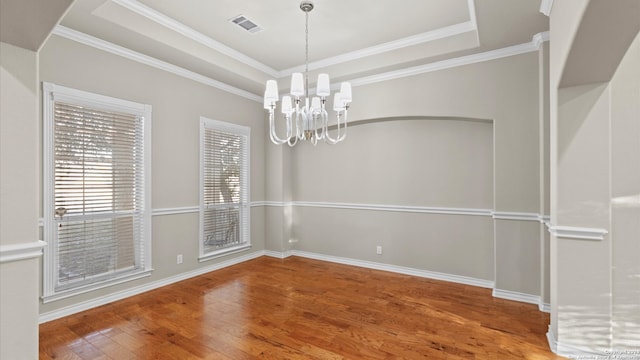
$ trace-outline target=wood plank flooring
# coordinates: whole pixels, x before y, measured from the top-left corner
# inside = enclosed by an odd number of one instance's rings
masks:
[[[493,298],[490,289],[486,289],[295,257],[280,259],[263,257],[203,275],[104,306],[40,325],[40,359],[372,359],[561,359],[548,350],[546,337],[549,315],[538,311],[537,306]]]

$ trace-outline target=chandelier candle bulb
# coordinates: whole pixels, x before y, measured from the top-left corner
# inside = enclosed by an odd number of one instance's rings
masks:
[[[342,94],[339,92],[334,95],[334,100],[333,107],[334,111],[340,112],[340,111],[344,110],[345,106],[344,102],[342,98]]]
[[[317,88],[316,95],[323,97],[329,96],[330,94],[330,82],[328,74],[318,74]]]
[[[298,97],[303,96],[305,93],[304,86],[304,82],[302,73],[294,73],[293,75],[292,73],[291,84],[291,89],[290,91],[291,95]]]
[[[266,84],[265,98],[265,102],[269,101],[273,102],[277,102],[279,98],[277,81],[273,80],[268,80]]]
[[[319,97],[313,97],[312,99],[311,106],[312,108],[314,113],[318,112],[320,110],[321,106],[321,101]]]
[[[351,84],[348,82],[342,82],[341,85],[340,91],[342,100],[347,103],[351,102],[352,100]]]
[[[289,116],[293,113],[292,100],[290,96],[283,96],[282,101],[282,108],[281,112],[286,115],[290,115]]]

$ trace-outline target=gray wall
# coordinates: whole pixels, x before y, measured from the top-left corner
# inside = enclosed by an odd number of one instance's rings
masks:
[[[19,260],[8,261],[4,257],[13,248],[37,245],[38,200],[36,190],[39,171],[37,164],[38,155],[37,70],[37,53],[0,42],[0,253],[3,257],[0,262],[0,359],[36,359],[38,354],[38,329],[37,325],[38,303],[38,290],[37,285],[39,276],[37,255]]]
[[[304,144],[292,149],[268,143],[264,128],[265,116],[260,104],[55,36],[43,46],[40,62],[41,80],[152,105],[153,209],[196,207],[198,200],[198,116],[252,126],[251,200],[266,201],[266,206],[252,207],[252,231],[253,251],[264,249],[281,254],[291,249],[400,266],[494,282],[496,290],[537,297],[542,295],[544,257],[538,215],[544,213],[542,176],[542,136],[541,74],[546,54],[534,52],[445,70],[355,87],[356,100],[350,114],[352,123],[347,141],[336,146],[318,145],[317,149]],[[207,266],[197,262],[197,213],[153,216],[153,277],[42,305],[41,314]],[[347,203],[406,207],[480,210],[482,215],[440,214],[422,212],[338,209],[333,205]],[[175,254],[184,254],[184,264],[175,265]],[[299,206],[303,202],[323,203],[323,207]],[[375,245],[383,245],[383,255],[375,255]]]
[[[592,354],[634,356],[640,347],[640,259],[640,226],[640,140],[640,16],[640,3],[633,1],[608,2],[593,0],[589,1],[555,1],[551,16],[551,98],[551,210],[553,235],[551,239],[551,317],[550,337],[553,345],[561,355]],[[572,227],[572,234],[561,231],[566,226]]]
[[[180,208],[196,208],[199,204],[199,122],[201,116],[251,127],[251,160],[250,169],[251,201],[262,201],[264,197],[264,168],[265,121],[262,106],[257,102],[236,96],[172,74],[53,35],[40,51],[40,80],[91,92],[152,105],[152,206],[154,210],[170,210]],[[211,265],[235,256],[246,255],[247,252],[198,263],[198,211],[181,214],[155,215],[152,219],[152,260],[154,271],[150,277],[41,305],[39,310],[44,313],[152,282],[158,281]],[[251,207],[251,226],[252,252],[264,250],[264,207]],[[183,254],[184,263],[176,265],[176,254]]]
[[[302,144],[297,147],[292,155],[293,196],[296,201],[325,203],[325,208],[296,207],[293,216],[297,250],[378,262],[493,281],[493,222],[490,216],[450,215],[413,212],[405,207],[493,209],[493,125],[492,121],[448,120],[419,118],[357,123],[349,128],[348,140],[335,146]],[[332,208],[332,204],[386,205],[399,206],[399,211],[338,209]],[[383,255],[376,255],[376,245],[383,246]]]
[[[544,256],[543,237],[537,215],[544,215],[545,205],[540,198],[543,190],[543,123],[547,118],[540,113],[549,108],[541,102],[541,80],[548,68],[541,64],[548,54],[533,52],[526,54],[371,84],[354,87],[354,102],[350,114],[352,123],[347,140],[337,145],[299,146],[292,150],[289,159],[276,151],[268,152],[268,161],[283,166],[274,170],[279,174],[288,174],[293,185],[293,209],[269,209],[293,223],[292,231],[278,241],[269,240],[274,249],[291,249],[420,269],[494,281],[498,293],[516,293],[535,298],[542,295]],[[400,206],[474,208],[494,210],[497,218],[444,214],[423,214],[336,208],[327,204],[311,207],[303,202],[374,204]],[[282,201],[282,194],[267,193],[267,200]],[[375,245],[383,245],[383,256],[375,255]],[[483,119],[487,122],[472,123],[460,119]],[[393,146],[386,147],[387,133]]]

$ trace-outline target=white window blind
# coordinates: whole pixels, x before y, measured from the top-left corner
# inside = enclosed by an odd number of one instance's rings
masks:
[[[144,273],[150,269],[148,232],[149,222],[147,207],[147,150],[145,114],[150,114],[150,110],[142,112],[117,106],[123,101],[50,85],[51,91],[48,133],[50,137],[45,154],[49,185],[44,206],[49,218],[46,222],[49,246],[45,261],[45,298],[82,289],[89,289],[97,284],[105,284]]]
[[[249,128],[203,118],[201,118],[201,193],[200,216],[200,260],[205,260],[210,257],[250,247],[249,198]]]

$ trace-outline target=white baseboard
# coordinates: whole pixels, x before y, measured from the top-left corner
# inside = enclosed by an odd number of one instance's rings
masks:
[[[265,254],[263,255],[275,258],[284,259],[292,255],[291,252],[291,251],[280,252],[268,250],[264,250]]]
[[[440,280],[486,288],[493,288],[495,282],[487,280],[463,276],[442,273],[400,266],[354,259],[339,257],[296,250],[292,250],[291,255],[313,259],[349,265],[397,273],[438,280]]]
[[[149,283],[89,300],[48,312],[40,314],[39,319],[39,323],[43,323],[57,319],[126,298],[165,286],[174,283],[237,264],[265,255],[265,251],[261,250],[214,264],[210,266],[204,267]]]
[[[505,290],[494,288],[492,294],[494,297],[509,300],[527,303],[538,305],[539,311],[543,312],[550,313],[550,304],[542,302],[541,296]]]
[[[546,333],[549,346],[552,352],[561,356],[573,359],[613,359],[617,358],[624,359],[631,359],[632,354],[626,353],[623,351],[607,350],[609,351],[599,351],[587,348],[565,344],[557,340],[555,335],[550,326],[547,335]]]
[[[494,297],[503,299],[516,301],[538,305],[539,305],[541,301],[539,296],[523,293],[506,290],[503,290],[494,288],[492,294]]]
[[[548,331],[546,334],[549,346],[552,352],[557,354],[557,347],[558,347],[556,338],[554,333],[551,328],[551,325],[549,325]]]
[[[542,312],[549,313],[551,312],[551,308],[549,303],[545,303],[541,302],[537,305],[539,305],[539,310]]]

